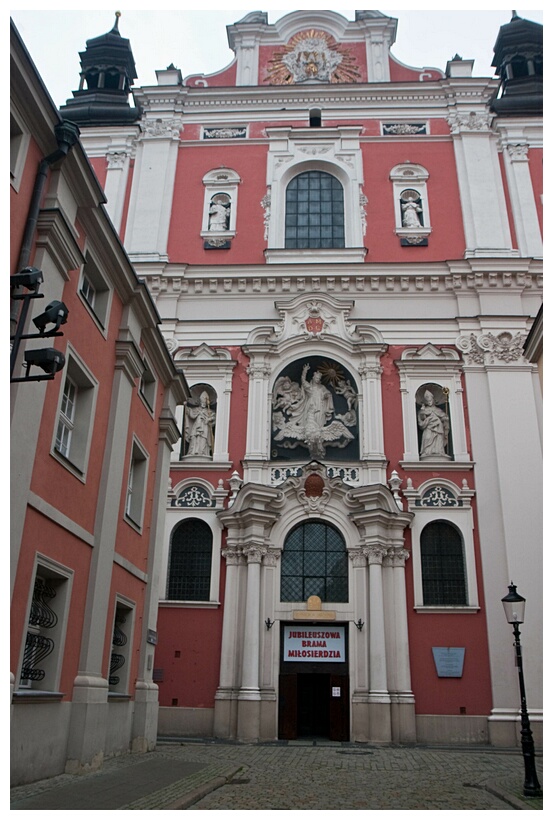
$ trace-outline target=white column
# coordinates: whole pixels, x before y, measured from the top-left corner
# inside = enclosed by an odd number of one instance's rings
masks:
[[[249,380],[247,437],[244,471],[244,482],[262,483],[263,477],[262,466],[248,464],[248,460],[267,461],[269,457],[270,409],[270,398],[268,388],[268,381],[271,370],[269,365],[262,363],[257,363],[253,360],[248,368]]]
[[[241,685],[238,697],[238,718],[237,733],[238,739],[245,740],[259,739],[260,709],[259,670],[260,648],[260,600],[261,562],[266,549],[255,545],[244,548],[243,552],[247,559],[247,578],[246,601]]]
[[[390,707],[391,699],[388,691],[386,657],[382,565],[383,558],[386,552],[385,547],[374,545],[364,549],[369,565],[369,718],[370,736],[373,741],[388,742],[392,739],[391,711]]]
[[[505,169],[513,215],[518,246],[521,256],[542,258],[543,254],[543,248],[542,237],[537,212],[535,196],[531,178],[528,157],[528,143],[508,143],[503,153]]]
[[[516,670],[513,664],[512,632],[505,619],[501,603],[511,581],[517,585],[519,593],[527,598],[526,619],[522,629],[525,663],[524,667],[527,701],[532,721],[543,709],[542,690],[542,591],[543,587],[542,560],[542,460],[539,416],[533,384],[533,369],[522,359],[519,339],[515,335],[510,346],[498,337],[488,333],[476,338],[462,337],[456,345],[465,352],[465,373],[473,455],[475,463],[474,471],[491,671],[493,707],[490,729],[492,744],[512,745],[518,742],[520,700]]]
[[[130,198],[129,213],[125,235],[125,243],[127,251],[134,261],[168,261],[167,252],[167,243],[172,205],[180,128],[182,123],[176,118],[159,121],[146,120],[144,124],[145,132],[138,144]]]
[[[131,157],[129,149],[110,148],[107,154],[107,171],[104,189],[107,200],[106,208],[116,230],[121,231],[122,218],[127,190]]]
[[[222,550],[222,554],[226,561],[226,572],[221,653],[219,686],[215,697],[214,720],[214,737],[229,738],[234,736],[233,726],[232,705],[238,686],[238,669],[239,649],[238,633],[239,623],[240,579],[241,567],[244,561],[241,550],[230,546]]]
[[[448,119],[452,131],[460,192],[466,244],[466,257],[497,256],[510,257],[519,255],[512,247],[507,214],[507,210],[495,139],[488,126],[488,113],[482,112],[455,110]]]

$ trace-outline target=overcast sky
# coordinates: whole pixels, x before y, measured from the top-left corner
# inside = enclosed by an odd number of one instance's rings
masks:
[[[12,2],[10,13],[56,105],[61,106],[79,86],[79,51],[83,51],[87,40],[109,31],[115,19],[115,10],[122,10],[119,28],[121,35],[130,39],[138,75],[137,85],[157,84],[155,70],[165,68],[171,63],[182,70],[183,77],[195,73],[213,73],[227,66],[234,57],[227,43],[226,26],[237,21],[250,11],[259,10],[268,11],[270,24],[296,8],[279,1],[277,10],[262,1],[242,10],[213,10],[208,0],[202,1],[203,10],[172,10],[169,3],[164,4],[164,11],[136,10],[137,3],[127,5],[117,0],[108,6],[99,2],[95,11],[74,11],[74,3],[66,8],[59,2],[57,10],[26,10],[25,5]],[[381,4],[378,10],[399,20],[396,43],[391,49],[395,57],[406,65],[433,67],[445,70],[446,63],[458,52],[464,59],[475,59],[473,76],[493,76],[491,65],[495,40],[500,26],[511,20],[512,10],[489,10],[437,11],[438,4],[426,3],[427,10],[391,10]],[[543,23],[543,11],[517,7],[518,16]],[[350,20],[354,20],[355,10],[334,9]],[[301,8],[317,8],[316,4],[302,2]]]

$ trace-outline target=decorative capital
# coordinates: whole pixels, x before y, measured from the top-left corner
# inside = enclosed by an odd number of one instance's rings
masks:
[[[521,333],[513,334],[507,330],[496,335],[489,333],[477,335],[473,333],[468,336],[460,336],[456,341],[456,347],[463,353],[465,362],[469,364],[493,364],[497,361],[509,363],[522,359],[524,339]]]
[[[375,564],[382,565],[385,556],[387,552],[387,550],[384,546],[374,545],[369,547],[364,547],[362,550],[368,561],[369,566]]]
[[[529,148],[528,144],[508,144],[507,149],[509,156],[512,162],[519,161],[524,162],[528,162],[528,152]]]
[[[473,111],[468,113],[454,113],[447,117],[448,123],[453,134],[465,132],[487,132],[489,129],[491,118],[488,113],[477,113]]]

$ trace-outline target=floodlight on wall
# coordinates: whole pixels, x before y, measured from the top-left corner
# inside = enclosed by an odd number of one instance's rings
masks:
[[[33,267],[26,267],[18,273],[11,276],[10,279],[10,285],[12,289],[22,287],[24,287],[31,291],[37,291],[39,285],[44,281],[42,271]]]
[[[42,336],[53,335],[58,331],[61,325],[66,323],[69,311],[65,304],[57,299],[48,304],[44,312],[32,320]],[[55,326],[46,332],[46,328],[50,323]]]
[[[54,374],[62,369],[65,364],[65,357],[62,352],[53,348],[44,348],[42,349],[36,349],[25,351],[24,358],[28,373],[32,366],[40,367],[48,376],[53,378]]]

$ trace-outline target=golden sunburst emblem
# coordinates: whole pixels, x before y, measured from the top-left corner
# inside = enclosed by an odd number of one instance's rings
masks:
[[[350,50],[338,45],[331,36],[323,31],[312,29],[294,35],[287,45],[276,51],[268,64],[267,81],[273,85],[284,85],[314,81],[334,83],[351,83],[360,81],[360,73]]]

